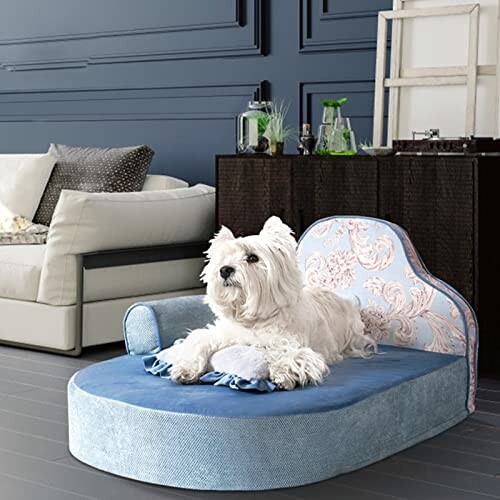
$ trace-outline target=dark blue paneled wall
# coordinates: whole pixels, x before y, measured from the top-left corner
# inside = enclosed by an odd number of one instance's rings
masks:
[[[351,98],[345,107],[360,140],[371,136],[376,38],[376,18],[378,10],[391,8],[390,0],[45,0],[3,0],[0,21],[0,152],[44,152],[49,142],[103,146],[113,146],[148,143],[157,151],[152,170],[185,178],[191,182],[214,182],[214,154],[235,152],[235,117],[257,90],[270,92],[271,98],[287,100],[290,104],[289,121],[298,128],[301,120],[312,120],[315,128],[320,117],[320,102],[322,98],[346,96]],[[287,150],[295,151],[295,144],[290,143]]]

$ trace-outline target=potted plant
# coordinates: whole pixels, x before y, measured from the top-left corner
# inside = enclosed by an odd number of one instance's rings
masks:
[[[285,125],[285,120],[290,106],[281,102],[277,103],[272,103],[264,136],[269,142],[270,154],[273,156],[283,154],[284,146],[285,141],[291,136],[293,135],[293,128]]]

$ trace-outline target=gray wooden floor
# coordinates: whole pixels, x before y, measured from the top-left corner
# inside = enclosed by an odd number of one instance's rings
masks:
[[[83,465],[70,456],[67,449],[66,384],[70,376],[81,367],[123,353],[121,344],[108,347],[89,350],[79,359],[75,359],[0,346],[0,500],[49,500],[98,499],[104,500],[197,499],[223,500],[268,499],[272,500],[301,499],[377,500],[392,499],[429,500],[433,499],[474,500],[500,497],[500,381],[481,380],[477,413],[444,434],[365,469],[327,481],[306,487],[259,493],[210,493],[157,487],[112,476]]]

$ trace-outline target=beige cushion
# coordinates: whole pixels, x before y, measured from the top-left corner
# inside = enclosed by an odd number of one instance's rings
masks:
[[[85,280],[84,301],[88,302],[166,292],[198,287],[202,286],[199,276],[204,265],[204,258],[189,259],[141,264],[89,270],[85,271]]]
[[[56,160],[51,156],[47,154],[29,154],[25,155],[0,155],[0,201],[16,215],[20,215],[32,221],[53,169]]]
[[[0,246],[0,297],[29,301],[36,301],[38,292],[41,271],[44,259],[45,245],[7,245],[5,246]],[[0,319],[2,315],[0,311]]]
[[[188,295],[201,294],[205,292],[205,288],[195,288],[197,289],[182,290],[164,293],[103,301],[89,303],[84,305],[83,312],[83,347],[88,346],[121,341],[123,340],[123,318],[128,308],[134,303],[160,300],[168,298]]]
[[[49,233],[45,258],[40,281],[40,286],[37,301],[53,305],[70,305],[76,303],[76,290],[77,254],[114,249],[208,240],[214,232],[215,208],[215,188],[203,185],[197,185],[192,187],[168,190],[131,193],[86,193],[75,191],[63,191],[56,208]]]
[[[55,349],[70,350],[75,347],[77,309],[76,305],[64,307],[55,307],[39,303],[0,298],[0,340],[46,347]]]
[[[142,191],[148,191],[165,190],[181,188],[188,187],[188,183],[182,180],[172,177],[164,175],[147,175]]]
[[[32,302],[0,298],[0,340],[69,351],[75,347],[77,316],[77,309],[75,305],[59,307]],[[123,340],[122,323],[125,312],[132,303],[153,300],[158,300],[171,297],[204,293],[204,289],[197,289],[188,290],[90,303],[84,305],[83,316],[83,329],[82,336],[83,346],[90,346]]]

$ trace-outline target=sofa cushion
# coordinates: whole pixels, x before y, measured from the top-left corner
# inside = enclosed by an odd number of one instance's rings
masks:
[[[85,270],[85,279],[84,302],[90,302],[127,297],[153,294],[193,288],[199,288],[203,286],[199,277],[204,265],[204,258],[200,256],[199,258],[194,258],[171,261],[149,263],[89,270]]]
[[[127,192],[140,191],[143,186],[150,163],[154,154],[153,150],[147,146],[116,148],[101,148],[79,147],[51,144],[49,152],[57,161],[35,216],[35,222],[49,226],[62,189],[71,189],[88,192]]]
[[[42,273],[38,301],[53,305],[67,305],[74,304],[76,300],[76,256],[80,254],[105,250],[208,240],[213,235],[215,214],[215,189],[208,186],[198,185],[192,187],[162,191],[123,193],[88,193],[73,191],[63,191],[55,212],[48,239],[46,256]]]
[[[31,221],[34,216],[41,199],[54,166],[55,160],[51,155],[45,154],[27,154],[25,155],[0,155],[0,201],[11,211],[16,215],[20,215]]]
[[[76,305],[56,307],[50,305],[13,299],[4,298],[0,296],[0,339],[4,341],[21,343],[67,351],[75,348],[76,344],[78,309]],[[82,342],[84,347],[109,343],[123,340],[121,322],[128,307],[135,301],[144,301],[155,300],[203,292],[199,289],[187,290],[102,301],[84,304],[83,311],[83,321]]]
[[[165,190],[181,188],[188,187],[189,185],[188,183],[180,179],[173,177],[165,175],[147,175],[142,191],[150,191]]]
[[[39,286],[41,271],[44,259],[46,245],[8,245],[6,246],[0,246],[0,297],[28,301],[36,301]]]

